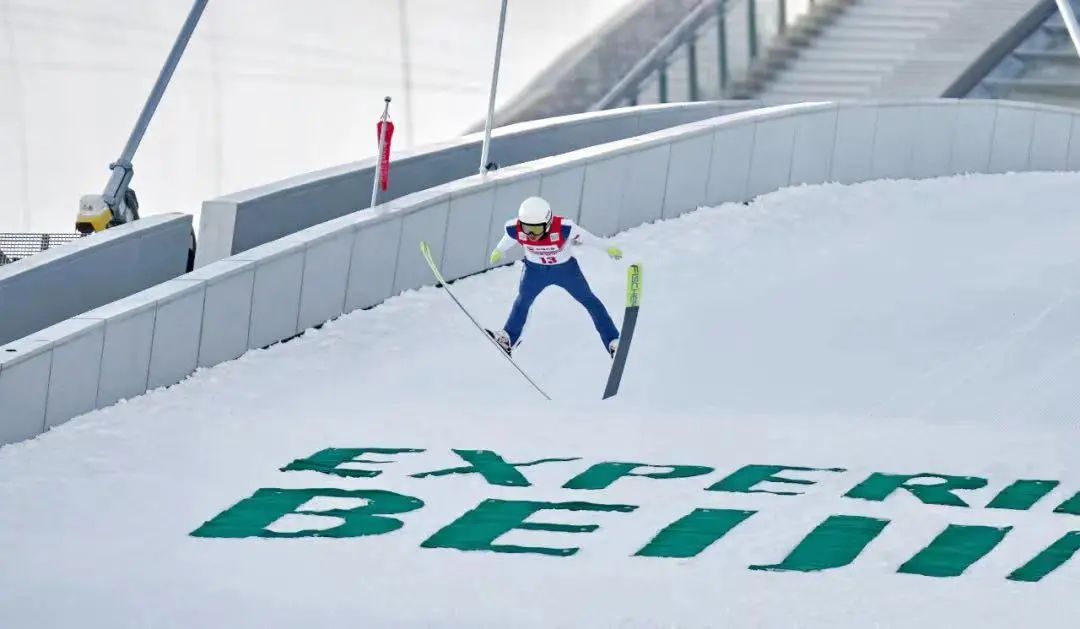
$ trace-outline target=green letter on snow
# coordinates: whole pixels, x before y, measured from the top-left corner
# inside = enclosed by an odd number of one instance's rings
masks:
[[[815,481],[800,479],[793,479],[777,476],[777,474],[786,470],[793,471],[814,471],[843,472],[847,470],[840,468],[815,468],[791,466],[751,465],[742,468],[706,489],[710,491],[717,491],[741,493],[767,493],[779,495],[801,495],[801,492],[792,492],[770,491],[762,489],[753,489],[756,485],[763,482],[782,483],[797,485],[814,485]]]
[[[641,463],[603,462],[592,466],[584,472],[568,481],[563,487],[567,489],[597,490],[607,488],[620,478],[635,476],[656,479],[675,479],[693,477],[708,474],[715,470],[710,467],[683,465],[654,465]],[[637,468],[668,468],[667,472],[634,473]]]
[[[890,495],[900,489],[906,490],[926,504],[968,507],[967,503],[953,493],[954,490],[970,490],[982,488],[988,484],[984,478],[928,474],[899,475],[893,474],[875,473],[847,493],[845,497],[874,501],[883,501]],[[920,479],[937,479],[941,481],[931,484],[924,484],[911,482]]]
[[[284,467],[279,471],[313,471],[345,477],[371,478],[380,475],[382,471],[340,467],[346,464],[386,465],[392,461],[381,461],[356,458],[366,454],[386,454],[414,453],[425,452],[421,449],[401,448],[329,448],[316,453],[310,457],[296,460]]]
[[[1001,491],[986,507],[993,509],[1027,510],[1053,490],[1059,485],[1059,481],[1053,480],[1018,480]]]
[[[897,570],[901,573],[938,577],[953,577],[961,575],[966,569],[994,549],[1013,527],[999,528],[984,526],[950,525],[925,548]]]
[[[635,555],[637,556],[652,557],[685,558],[694,557],[755,513],[754,511],[744,511],[721,509],[703,509],[699,508],[665,528]]]
[[[319,537],[358,537],[384,534],[402,528],[403,522],[383,515],[404,513],[421,508],[425,504],[417,498],[383,490],[301,489],[270,489],[264,488],[226,510],[191,533],[193,537],[226,538],[265,537],[270,538]],[[267,528],[287,516],[316,516],[316,521],[337,526],[287,531],[274,531]],[[309,502],[319,502],[320,498],[327,503],[324,508],[299,508]],[[354,506],[343,503],[359,503]]]
[[[1080,531],[1070,531],[1029,562],[1006,577],[1010,580],[1026,582],[1037,582],[1060,567],[1075,555],[1080,548]]]
[[[507,553],[530,553],[564,557],[574,555],[580,548],[559,548],[498,545],[494,543],[499,537],[513,530],[527,530],[572,533],[585,533],[594,531],[600,527],[593,524],[576,525],[526,522],[528,517],[540,511],[550,510],[612,512],[633,512],[637,506],[617,504],[613,505],[582,502],[555,503],[488,499],[433,535],[420,545],[424,548],[447,548],[468,551],[485,551]]]
[[[891,521],[858,516],[833,515],[829,517],[798,544],[780,564],[770,565],[751,565],[750,570],[811,572],[841,567],[851,564],[872,540],[873,541]]]
[[[489,484],[499,486],[522,487],[531,487],[530,482],[515,468],[532,466],[552,462],[567,462],[579,460],[579,457],[567,458],[550,458],[522,463],[508,463],[493,451],[456,450],[452,451],[471,465],[466,467],[452,468],[411,475],[415,478],[437,477],[441,476],[465,474],[481,474]]]
[[[1075,515],[1080,515],[1080,491],[1078,493],[1054,510],[1055,513],[1061,513]]]

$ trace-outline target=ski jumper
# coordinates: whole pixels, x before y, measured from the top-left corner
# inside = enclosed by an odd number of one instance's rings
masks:
[[[570,244],[582,244],[604,249],[610,246],[608,242],[588,232],[568,219],[553,215],[549,232],[537,241],[529,241],[517,220],[506,222],[505,233],[495,249],[504,253],[516,244],[522,245],[525,252],[524,268],[520,282],[519,290],[504,328],[510,339],[511,347],[518,343],[532,305],[541,292],[550,286],[560,286],[587,309],[606,349],[620,335],[604,305],[592,291],[576,259],[570,249]]]

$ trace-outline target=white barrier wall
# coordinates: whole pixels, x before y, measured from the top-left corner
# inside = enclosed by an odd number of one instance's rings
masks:
[[[99,232],[0,267],[0,344],[17,340],[53,324],[181,275],[186,271],[192,240],[192,216],[174,213],[156,215]]]
[[[202,266],[316,225],[351,213],[369,204],[374,175],[375,158],[307,174],[205,202],[201,216],[197,266]],[[744,100],[662,104],[549,118],[502,127],[493,131],[491,152],[503,166],[518,164],[599,144],[616,141],[686,123],[753,108],[756,102]],[[384,202],[468,176],[478,170],[483,134],[477,133],[439,144],[425,146],[394,156],[389,191],[379,193]]]
[[[884,177],[919,178],[974,172],[1080,169],[1080,112],[1038,105],[995,101],[936,101],[791,105],[723,116],[504,169],[485,177],[475,176],[397,199],[377,209],[344,216],[203,267],[195,272],[55,326],[0,349],[0,444],[28,438],[79,414],[181,380],[199,366],[206,368],[283,339],[346,312],[375,305],[402,291],[432,283],[418,251],[419,240],[428,241],[449,278],[483,271],[502,222],[510,218],[523,198],[540,192],[562,213],[605,236],[636,225],[727,202],[741,202],[788,185],[834,181],[850,183]]]

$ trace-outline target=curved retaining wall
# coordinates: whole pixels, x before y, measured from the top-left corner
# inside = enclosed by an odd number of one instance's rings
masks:
[[[0,266],[0,345],[34,333],[53,324],[181,275],[187,270],[192,230],[191,215],[167,214],[151,217],[79,239],[8,265]],[[0,419],[4,413],[0,397]]]
[[[374,305],[399,293],[431,282],[417,248],[420,240],[429,241],[449,278],[483,271],[501,225],[527,195],[542,194],[560,211],[597,233],[610,235],[627,228],[723,202],[742,202],[789,185],[835,181],[849,183],[881,178],[923,178],[963,173],[1079,169],[1080,165],[1080,111],[1001,101],[935,101],[790,105],[723,116],[472,177],[406,196],[379,208],[348,215],[255,248],[44,331],[40,336],[0,350],[0,443],[27,438],[80,413],[183,379],[198,366],[210,366],[284,339],[345,312]]]
[[[202,209],[196,266],[201,266],[369,206],[376,160],[371,159],[305,175],[205,202]],[[491,157],[503,167],[514,165],[720,115],[753,108],[757,104],[751,101],[718,101],[641,107],[544,119],[500,128],[493,132]],[[389,190],[379,195],[382,203],[475,174],[479,169],[483,134],[473,134],[451,142],[423,147],[414,151],[394,155]]]

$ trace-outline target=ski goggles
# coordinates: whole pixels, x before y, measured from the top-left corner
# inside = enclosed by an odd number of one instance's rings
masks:
[[[527,235],[540,237],[544,235],[548,228],[547,224],[533,224],[521,223],[521,230]]]

